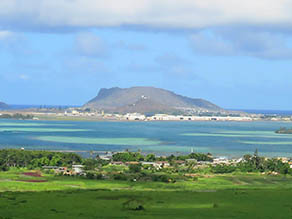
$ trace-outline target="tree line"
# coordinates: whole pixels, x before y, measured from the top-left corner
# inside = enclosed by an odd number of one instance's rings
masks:
[[[282,174],[292,174],[292,170],[290,167],[289,163],[283,162],[282,160],[275,158],[269,158],[262,157],[258,155],[257,151],[252,155],[244,155],[242,161],[234,165],[218,164],[220,165],[213,166],[211,171],[214,173],[231,173],[236,171],[243,172],[274,172]]]
[[[18,113],[14,114],[4,114],[0,115],[0,118],[5,119],[19,119],[23,120],[28,119],[33,119],[33,116],[28,114],[27,115],[19,114],[21,113]]]
[[[83,158],[79,155],[74,153],[67,153],[47,151],[30,151],[15,149],[0,149],[0,170],[4,171],[9,169],[11,167],[25,167],[31,169],[41,168],[44,166],[49,166],[70,167],[74,164],[83,164],[85,170],[94,170],[110,163],[110,161],[106,161],[99,158],[99,156],[92,158]],[[216,174],[225,173],[231,173],[236,171],[241,172],[275,172],[283,174],[292,174],[292,170],[289,164],[275,158],[267,158],[259,156],[257,151],[252,155],[244,155],[241,162],[234,164],[225,164],[209,165],[211,172]],[[187,155],[180,155],[178,156],[172,155],[165,157],[158,157],[153,154],[144,155],[138,152],[120,152],[112,155],[112,161],[128,162],[135,161],[139,162],[140,161],[154,162],[159,161],[168,161],[171,165],[176,163],[173,161],[181,160],[185,161],[189,159],[193,159],[197,161],[213,161],[211,154],[192,153]],[[192,162],[186,162],[184,169],[189,170],[186,172],[194,172],[196,164]],[[129,168],[130,172],[140,172],[142,167],[140,165],[130,165]]]
[[[0,170],[7,170],[11,167],[26,167],[31,169],[35,168],[39,168],[43,166],[70,166],[73,164],[82,164],[82,157],[77,154],[73,153],[49,152],[51,151],[30,151],[15,149],[0,149]]]
[[[212,162],[213,160],[212,155],[210,154],[197,153],[193,153],[186,155],[177,155],[179,156],[171,155],[166,157],[162,156],[158,157],[154,155],[156,154],[150,154],[144,155],[138,152],[121,152],[114,154],[112,158],[113,160],[114,161],[128,162],[135,161],[139,162],[140,161],[152,162],[159,161],[165,161],[172,162],[170,161],[180,160],[184,161],[188,159],[194,159],[197,161],[208,161]]]

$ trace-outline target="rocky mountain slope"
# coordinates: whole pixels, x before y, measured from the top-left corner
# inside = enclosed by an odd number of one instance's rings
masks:
[[[85,108],[91,108],[95,109],[104,110],[107,112],[111,112],[126,113],[130,112],[149,113],[172,113],[176,112],[197,111],[210,111],[215,112],[220,111],[224,111],[223,109],[212,103],[203,99],[191,98],[179,95],[167,90],[151,87],[144,87],[120,88],[116,87],[114,88],[106,89],[104,88],[100,90],[97,96],[84,105]]]

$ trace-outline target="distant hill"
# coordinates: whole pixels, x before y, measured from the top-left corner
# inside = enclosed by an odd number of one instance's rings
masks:
[[[122,88],[115,87],[115,88],[106,89],[104,88],[100,90],[97,96],[84,105],[85,108],[92,108],[101,110],[105,110],[107,112],[129,113],[133,112],[146,113],[176,113],[198,111],[211,111],[213,112],[224,111],[223,109],[212,103],[203,99],[199,99],[191,98],[179,95],[167,90],[151,87],[135,87],[122,89]]]
[[[8,105],[3,102],[0,102],[0,109],[8,109],[10,107]]]

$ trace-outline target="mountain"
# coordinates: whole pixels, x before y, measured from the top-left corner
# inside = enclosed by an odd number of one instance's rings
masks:
[[[8,109],[10,107],[8,105],[3,102],[0,102],[0,109]]]
[[[191,98],[179,95],[167,90],[151,87],[144,87],[120,88],[116,87],[114,88],[106,89],[104,88],[100,90],[97,96],[84,105],[84,108],[91,108],[100,110],[104,110],[107,112],[129,113],[133,112],[144,113],[165,113],[184,112],[207,111],[217,112],[220,111],[224,111],[223,109],[212,103],[203,99],[199,99]]]

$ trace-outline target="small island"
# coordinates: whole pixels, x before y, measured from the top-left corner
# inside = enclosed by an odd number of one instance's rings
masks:
[[[8,109],[10,107],[5,103],[0,101],[0,109]]]
[[[288,129],[283,127],[281,128],[274,133],[281,134],[292,134],[292,128]]]

